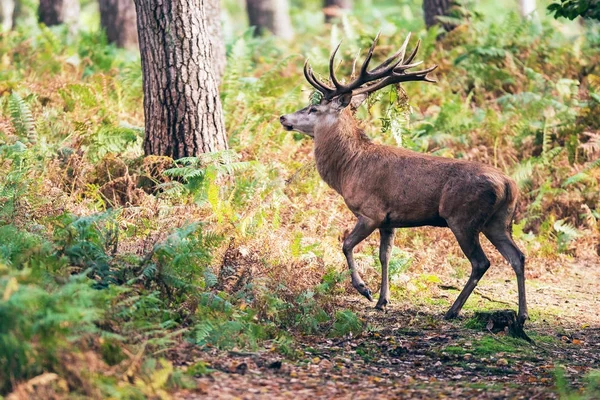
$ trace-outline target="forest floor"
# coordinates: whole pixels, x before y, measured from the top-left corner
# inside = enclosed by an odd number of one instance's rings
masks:
[[[395,299],[386,313],[376,311],[357,295],[340,299],[346,307],[356,312],[369,325],[364,333],[355,337],[331,338],[320,336],[297,336],[294,357],[287,358],[273,350],[273,344],[268,342],[254,352],[203,350],[184,344],[172,351],[169,357],[175,365],[184,366],[203,361],[211,372],[196,378],[198,385],[196,390],[178,392],[175,397],[179,399],[213,398],[218,399],[331,399],[418,398],[544,399],[559,398],[561,393],[582,394],[591,399],[600,393],[585,378],[589,371],[600,368],[600,314],[598,310],[600,287],[600,269],[595,260],[567,265],[557,273],[527,280],[531,320],[526,325],[526,331],[535,344],[488,331],[485,327],[472,328],[473,309],[516,309],[516,285],[509,267],[487,274],[470,298],[460,319],[449,322],[442,318],[448,305],[458,294],[453,285],[440,286],[433,297],[418,301]]]

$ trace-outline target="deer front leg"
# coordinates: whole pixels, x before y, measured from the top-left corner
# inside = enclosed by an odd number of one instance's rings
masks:
[[[380,228],[380,246],[379,255],[382,271],[382,278],[379,298],[375,309],[384,310],[389,302],[389,287],[388,266],[393,246],[394,230],[393,228]]]
[[[377,225],[374,221],[362,216],[359,216],[357,223],[352,231],[346,238],[343,243],[343,251],[350,269],[353,287],[361,294],[371,301],[373,301],[371,292],[357,272],[353,256],[353,251],[354,247],[366,238],[376,229]]]

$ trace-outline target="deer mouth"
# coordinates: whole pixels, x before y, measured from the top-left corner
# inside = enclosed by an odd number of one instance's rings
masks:
[[[281,123],[285,130],[290,131],[294,130],[293,129],[293,125],[289,124],[290,123],[281,122]]]

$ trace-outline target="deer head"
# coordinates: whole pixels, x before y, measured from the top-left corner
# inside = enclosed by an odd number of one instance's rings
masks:
[[[310,105],[294,113],[281,116],[280,121],[283,127],[289,131],[295,130],[314,137],[315,129],[319,124],[329,125],[337,123],[340,113],[350,105],[354,110],[372,93],[388,85],[411,81],[417,81],[436,82],[426,75],[438,67],[436,66],[413,72],[407,71],[419,65],[423,62],[413,62],[420,45],[420,40],[405,60],[406,50],[410,37],[409,33],[400,49],[385,61],[373,69],[368,69],[379,35],[378,33],[372,44],[366,58],[361,67],[357,78],[347,84],[342,84],[337,78],[334,71],[335,57],[339,49],[341,41],[331,55],[329,63],[330,80],[333,87],[318,80],[315,75],[307,60],[304,66],[304,74],[306,79],[322,96],[318,104]]]

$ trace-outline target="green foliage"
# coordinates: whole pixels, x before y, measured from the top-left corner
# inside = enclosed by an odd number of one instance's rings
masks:
[[[579,390],[570,387],[570,385],[566,376],[565,368],[560,365],[554,369],[555,388],[559,395],[561,400],[583,400],[594,399],[600,396],[600,370],[591,370],[585,377],[584,382],[584,387]]]
[[[208,345],[226,349],[230,349],[234,347],[246,347],[244,346],[256,347],[258,340],[264,339],[269,336],[269,325],[258,324],[255,320],[256,313],[250,309],[242,309],[233,306],[230,302],[210,293],[203,293],[200,297],[200,302],[196,317],[198,322],[193,326],[193,338],[196,343],[201,346]]]
[[[57,228],[55,232],[55,239],[59,249],[59,254],[67,257],[71,265],[81,268],[88,276],[97,282],[93,285],[97,288],[105,288],[114,283],[118,283],[115,273],[111,268],[118,244],[118,228],[111,212],[97,214],[85,217],[78,217],[66,214],[59,217],[57,223]]]
[[[212,259],[212,251],[222,240],[221,236],[208,232],[202,231],[202,224],[191,224],[186,227],[176,230],[163,242],[157,244],[149,255],[141,262],[141,274],[136,278],[148,283],[153,282],[170,298],[180,298],[189,290],[193,288],[205,289],[205,284],[202,280],[204,271],[208,268]]]
[[[35,144],[37,140],[37,135],[35,129],[35,122],[30,108],[23,98],[16,92],[12,92],[9,98],[8,106],[12,120],[13,126],[17,134],[18,135],[25,140]]]
[[[580,16],[587,19],[594,19],[600,21],[600,3],[596,0],[559,0],[561,1],[550,4],[547,8],[548,12],[554,16],[554,18],[558,18],[563,17],[572,20]]]
[[[558,251],[564,252],[566,250],[569,243],[579,237],[580,235],[579,231],[571,224],[562,220],[558,220],[553,224],[554,229],[557,233]]]
[[[196,377],[199,376],[207,375],[214,371],[213,369],[209,368],[207,363],[203,361],[199,361],[189,366],[186,372],[188,375]]]
[[[332,330],[331,333],[334,336],[340,337],[348,335],[352,335],[356,336],[362,332],[364,328],[364,324],[358,316],[353,312],[349,310],[344,310],[336,312]]]
[[[53,246],[41,237],[36,234],[21,230],[12,225],[0,226],[0,262],[16,270],[30,269],[38,271],[42,268],[57,261],[53,253]]]
[[[117,127],[107,126],[102,126],[96,134],[91,137],[88,146],[88,156],[93,162],[97,162],[103,158],[109,153],[120,154],[125,152],[139,149],[143,140],[143,129],[135,127],[121,126]]]
[[[59,371],[61,362],[59,355],[63,352],[68,352],[70,344],[87,334],[99,332],[94,322],[99,321],[103,314],[103,304],[106,293],[92,289],[84,276],[79,275],[71,276],[65,284],[59,285],[51,283],[44,285],[37,283],[28,269],[17,272],[10,271],[5,265],[0,264],[0,320],[0,374],[5,377],[10,376],[15,380],[27,379],[39,374],[44,370]],[[11,388],[11,380],[1,380],[0,385],[0,394]]]

